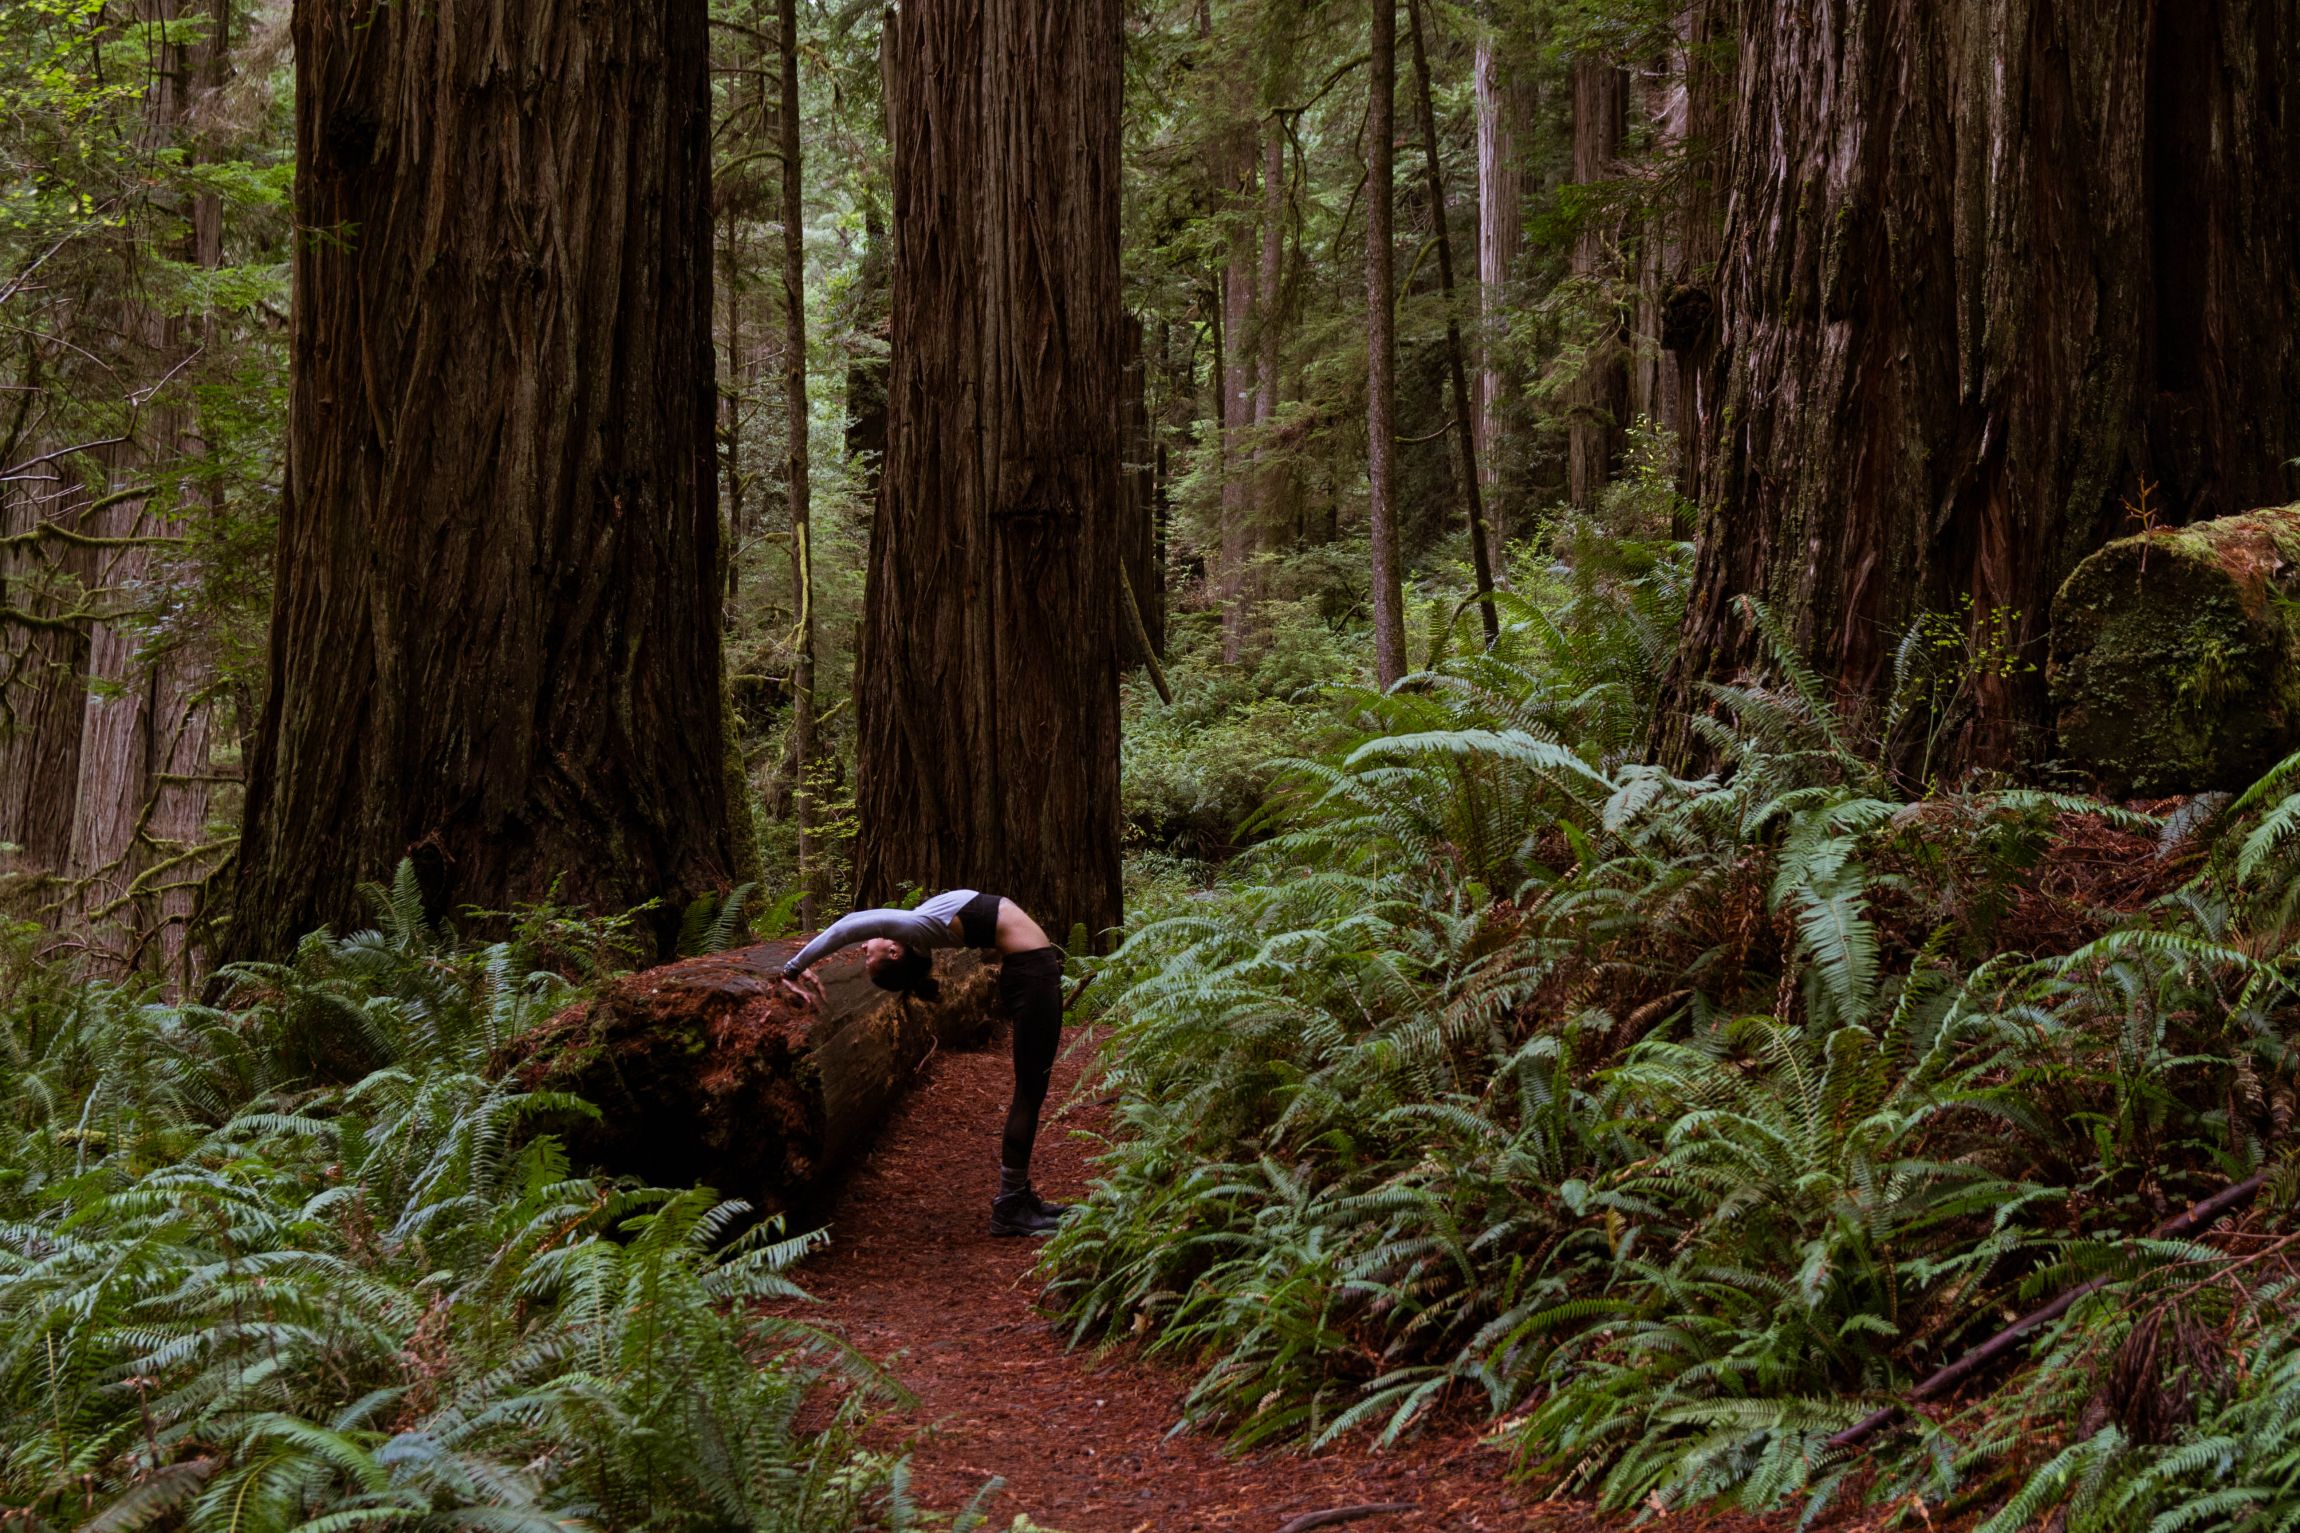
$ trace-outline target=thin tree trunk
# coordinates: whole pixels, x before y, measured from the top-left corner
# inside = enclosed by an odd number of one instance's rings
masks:
[[[859,467],[860,492],[866,498],[875,497],[887,447],[887,363],[883,356],[857,351],[846,371],[846,426],[844,440],[848,457]],[[868,202],[864,210],[864,248],[849,296],[858,317],[858,328],[883,342],[886,337],[886,305],[889,263],[887,230],[876,202]]]
[[[1568,499],[1577,509],[1592,510],[1618,464],[1625,435],[1628,389],[1626,352],[1617,317],[1608,314],[1600,320],[1579,376],[1568,390]],[[1625,129],[1627,79],[1625,71],[1603,58],[1587,55],[1572,62],[1572,172],[1575,183],[1603,182],[1617,174]],[[1611,282],[1620,228],[1609,218],[1581,230],[1570,261],[1574,276]]]
[[[140,624],[97,622],[89,631],[88,678],[67,874],[86,965],[117,974],[139,964],[149,940],[170,928],[160,900],[142,894],[140,876],[165,855],[155,844],[155,818],[165,809],[167,839],[196,841],[205,817],[206,724],[203,716],[206,664],[179,642],[155,646]],[[145,478],[177,473],[200,450],[191,413],[179,397],[163,394],[108,457],[111,494],[121,494]],[[175,145],[193,87],[217,83],[222,38],[214,35],[195,51],[179,43],[160,42],[143,106],[142,143],[152,152]],[[178,370],[196,348],[184,319],[157,311],[130,295],[122,330],[139,349],[148,377],[164,378]],[[132,543],[98,555],[96,585],[126,594],[150,590],[159,571],[150,544]],[[148,497],[130,496],[104,511],[86,530],[121,539],[151,538],[168,530]],[[220,262],[220,228],[213,211],[194,207],[178,258],[211,268]],[[159,0],[141,12],[157,31],[183,15],[177,0]],[[177,899],[178,921],[189,914],[186,900]]]
[[[1127,314],[1120,324],[1120,383],[1117,401],[1121,460],[1121,565],[1143,623],[1138,641],[1130,623],[1122,634],[1122,650],[1130,665],[1153,666],[1163,652],[1161,570],[1158,542],[1155,471],[1149,391],[1150,368],[1143,344],[1144,326],[1138,317]]]
[[[1122,23],[1120,0],[913,0],[889,17],[885,50],[894,229],[889,448],[872,535],[859,680],[857,893],[881,900],[909,886],[982,888],[1016,899],[1058,935],[1078,923],[1099,934],[1121,918],[1118,800],[1119,443],[1117,439]]]
[[[21,850],[0,856],[0,868],[37,876],[61,874],[70,858],[78,800],[79,754],[84,725],[89,639],[84,629],[0,629],[0,841]],[[87,502],[84,493],[41,492],[36,479],[19,486],[0,486],[0,534],[23,534],[48,521],[65,520],[81,531],[73,513]],[[0,551],[0,606],[38,613],[49,574],[39,550]],[[86,585],[94,583],[94,551],[76,548],[63,551],[54,573]]]
[[[1282,291],[1287,178],[1285,155],[1286,133],[1280,113],[1273,109],[1264,119],[1262,150],[1262,202],[1258,277],[1257,350],[1254,408],[1259,462],[1256,521],[1259,541],[1276,539],[1283,524],[1283,507],[1288,477],[1276,438],[1275,423],[1279,401],[1284,327]]]
[[[1530,88],[1503,66],[1490,25],[1481,29],[1475,55],[1474,84],[1477,110],[1478,254],[1481,360],[1476,382],[1477,449],[1488,526],[1489,558],[1498,581],[1507,584],[1506,550],[1509,520],[1503,493],[1503,462],[1514,451],[1513,425],[1519,414],[1516,376],[1502,361],[1498,343],[1506,324],[1508,290],[1522,243],[1526,179],[1521,161],[1522,147],[1530,137],[1533,113]]]
[[[726,538],[722,553],[724,598],[731,605],[738,599],[741,562],[739,555],[744,534],[745,500],[741,456],[743,399],[747,391],[747,375],[742,350],[740,264],[740,221],[731,202],[725,210],[723,233],[719,236],[721,300],[726,310],[725,343],[727,378],[717,400],[724,476]]]
[[[707,21],[702,6],[567,6],[556,0],[507,0],[491,8],[299,5],[295,13],[298,227],[358,234],[297,242],[287,477],[280,518],[268,698],[253,748],[228,955],[282,955],[308,929],[364,919],[356,885],[411,857],[436,911],[555,898],[599,911],[664,900],[666,940],[685,901],[749,872],[724,747],[714,431]]]
[[[1401,559],[1394,493],[1395,329],[1393,260],[1395,39],[1395,0],[1371,0],[1369,96],[1366,131],[1368,178],[1366,257],[1367,291],[1369,525],[1371,542],[1371,602],[1378,680],[1385,689],[1401,679],[1406,669]]]
[[[1221,587],[1223,607],[1223,657],[1233,665],[1244,659],[1254,600],[1251,564],[1257,543],[1255,458],[1244,445],[1256,416],[1257,356],[1254,345],[1262,305],[1254,233],[1246,212],[1251,208],[1256,158],[1251,140],[1243,135],[1231,145],[1232,194],[1237,215],[1231,227],[1223,283],[1226,366],[1222,381]]]
[[[811,506],[801,122],[798,75],[799,42],[796,0],[780,0],[781,79],[780,140],[782,159],[783,290],[785,314],[785,389],[788,444],[788,492],[795,601],[798,609],[792,683],[792,730],[795,764],[793,799],[798,833],[801,923],[816,925],[824,885],[815,781],[818,752],[815,699],[816,653]]]
[[[1896,644],[1918,616],[1971,601],[1973,623],[2011,626],[2014,673],[1986,679],[1951,766],[2036,761],[2051,752],[2043,647],[2060,584],[2083,556],[2132,525],[2123,506],[2151,485],[2151,508],[2170,524],[2293,499],[2292,445],[2300,440],[2300,333],[2263,318],[2300,312],[2300,123],[2300,17],[2286,0],[2103,0],[2087,6],[2014,7],[1991,0],[1897,0],[1874,7],[1770,0],[1739,9],[1734,68],[1711,84],[1724,147],[1710,453],[1701,471],[1702,537],[1684,640],[1661,723],[1665,751],[1692,754],[1685,716],[1701,702],[1700,683],[1764,663],[1737,597],[1769,602],[1809,662],[1852,697],[1877,700],[1889,685]]]
[[[1450,234],[1419,0],[1407,0],[1411,48],[1416,75],[1418,111],[1425,152],[1427,181],[1442,296],[1445,305],[1448,366],[1454,416],[1453,438],[1457,445],[1459,469],[1475,583],[1487,646],[1498,639],[1498,614],[1492,598],[1493,578],[1482,508],[1482,492],[1463,340],[1458,316]]]

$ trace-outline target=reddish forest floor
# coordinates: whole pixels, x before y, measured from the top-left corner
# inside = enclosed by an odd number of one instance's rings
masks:
[[[1272,1533],[1303,1513],[1380,1503],[1409,1503],[1412,1509],[1350,1521],[1362,1533],[1469,1533],[1595,1523],[1588,1510],[1507,1482],[1505,1456],[1468,1429],[1380,1452],[1361,1442],[1315,1455],[1278,1451],[1233,1456],[1203,1433],[1173,1434],[1187,1381],[1177,1370],[1122,1353],[1068,1350],[1035,1303],[1034,1242],[989,1237],[985,1223],[1011,1069],[1002,1042],[986,1050],[939,1054],[844,1189],[831,1222],[833,1245],[793,1274],[821,1303],[804,1311],[889,1367],[920,1403],[882,1428],[886,1444],[912,1443],[914,1494],[923,1506],[961,1507],[994,1475],[1005,1479],[988,1526],[1004,1530],[1019,1513],[1062,1533],[1188,1533],[1188,1529]],[[1073,1131],[1100,1127],[1101,1112],[1085,1103],[1047,1120],[1034,1177],[1049,1198],[1075,1197],[1087,1185],[1089,1145]],[[1057,1071],[1052,1103],[1065,1101],[1085,1053],[1073,1036]],[[1748,1519],[1674,1518],[1674,1527],[1749,1525]]]

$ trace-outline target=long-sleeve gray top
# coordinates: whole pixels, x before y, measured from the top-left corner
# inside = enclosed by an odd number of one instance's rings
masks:
[[[932,896],[910,910],[883,908],[859,910],[844,916],[822,931],[784,966],[783,974],[793,977],[821,959],[850,945],[876,938],[887,938],[924,951],[961,946],[961,938],[952,925],[960,910],[979,894],[974,889],[955,889]]]

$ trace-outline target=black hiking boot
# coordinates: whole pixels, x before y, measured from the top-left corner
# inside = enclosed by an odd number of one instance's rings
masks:
[[[1060,1217],[1068,1211],[1068,1205],[1051,1204],[1041,1199],[1029,1182],[1027,1170],[1018,1171],[1002,1165],[998,1194],[992,1203],[991,1234],[1003,1236],[1032,1236],[1049,1234],[1058,1227]]]
[[[995,1236],[1041,1236],[1053,1233],[1059,1226],[1059,1216],[1049,1210],[1056,1205],[1045,1205],[1026,1185],[1023,1189],[996,1197],[991,1206],[990,1233]]]

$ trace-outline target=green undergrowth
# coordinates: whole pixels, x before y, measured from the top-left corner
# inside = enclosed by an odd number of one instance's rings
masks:
[[[1643,1513],[1711,1501],[1815,1510],[1850,1492],[1893,1504],[1898,1517],[1993,1514],[2002,1533],[2063,1507],[2073,1527],[2173,1529],[2299,1516],[2300,1355],[2285,1249],[2300,831],[2300,757],[2247,793],[2153,819],[2104,802],[2014,788],[1913,796],[1753,604],[1772,661],[1761,679],[1709,690],[1699,728],[1716,769],[1687,778],[1646,763],[1643,741],[1682,595],[1683,550],[1652,546],[1585,563],[1540,605],[1511,601],[1501,643],[1335,705],[1352,738],[1279,773],[1258,844],[1207,890],[1159,883],[1097,986],[1115,1119],[1092,1196],[1047,1253],[1052,1296],[1078,1341],[1132,1339],[1195,1370],[1187,1416],[1244,1444],[1409,1433],[1436,1419],[1484,1418],[1530,1473]],[[2005,1370],[1852,1451],[1826,1441],[2054,1293],[2100,1281]],[[2136,1239],[2190,1202],[2266,1165],[2269,1189],[2235,1226],[2187,1241]]]
[[[330,1533],[361,1528],[826,1530],[915,1525],[900,1457],[862,1448],[856,1428],[900,1390],[866,1361],[814,1328],[757,1314],[754,1301],[801,1297],[783,1272],[819,1237],[789,1237],[706,1190],[624,1186],[575,1174],[556,1142],[523,1127],[538,1111],[583,1111],[581,1103],[520,1093],[485,1072],[496,1047],[573,996],[570,978],[609,973],[625,950],[619,925],[529,911],[516,941],[459,949],[423,926],[411,881],[377,896],[380,930],[307,939],[292,963],[225,971],[226,1005],[170,1004],[137,987],[79,984],[35,958],[36,931],[11,928],[0,941],[0,1497],[10,1529],[302,1529]],[[844,1405],[799,1414],[832,1376],[845,1380]]]

